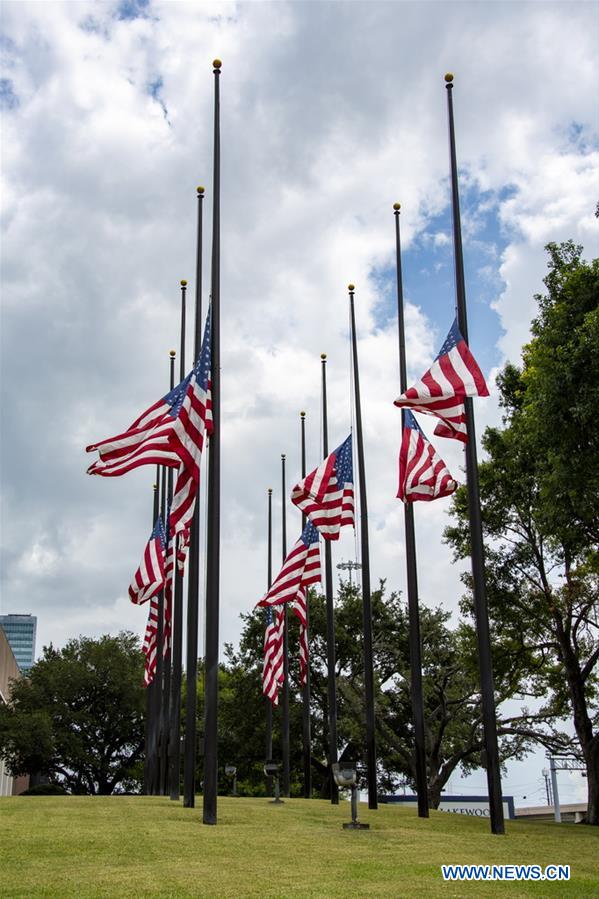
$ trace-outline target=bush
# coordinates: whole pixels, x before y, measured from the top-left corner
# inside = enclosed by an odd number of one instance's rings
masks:
[[[57,784],[39,784],[39,785],[31,787],[24,791],[19,795],[23,796],[30,795],[68,795],[67,791],[61,786]]]

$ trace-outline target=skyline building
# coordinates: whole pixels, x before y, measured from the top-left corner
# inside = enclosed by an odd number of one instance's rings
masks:
[[[36,639],[37,617],[30,614],[9,614],[0,616],[0,625],[3,629],[21,671],[26,674],[34,663]]]

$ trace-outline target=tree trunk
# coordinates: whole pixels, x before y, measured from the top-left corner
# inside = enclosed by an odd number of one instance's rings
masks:
[[[585,756],[587,771],[588,806],[586,819],[586,823],[597,826],[599,825],[599,736],[594,736],[588,745]]]

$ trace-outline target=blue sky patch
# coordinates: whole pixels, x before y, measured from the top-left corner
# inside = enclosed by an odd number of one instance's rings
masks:
[[[159,105],[162,109],[164,117],[168,124],[170,125],[168,117],[168,111],[165,103],[160,94],[163,86],[163,81],[162,76],[158,75],[154,80],[148,83],[147,90],[149,94]]]
[[[498,315],[490,306],[503,290],[504,284],[499,273],[502,255],[509,241],[499,219],[499,205],[513,194],[514,188],[509,186],[499,193],[481,191],[474,182],[460,183],[460,204],[470,346],[484,371],[500,363],[501,355],[496,346],[500,333]],[[425,230],[419,233],[408,248],[402,247],[402,269],[404,298],[420,307],[436,328],[442,343],[455,315],[455,291],[452,214],[449,203],[441,213],[430,218]],[[389,266],[373,270],[370,276],[375,285],[380,298],[375,310],[376,325],[382,327],[397,317],[397,295],[395,257]]]
[[[13,82],[7,78],[2,78],[0,81],[0,108],[5,109],[16,109],[19,105],[19,99],[14,90]]]
[[[142,18],[146,17],[149,6],[149,0],[121,0],[117,9],[117,18],[121,20],[132,20],[138,18]]]

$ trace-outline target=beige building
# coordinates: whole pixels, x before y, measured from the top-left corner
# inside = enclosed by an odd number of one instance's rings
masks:
[[[10,688],[10,679],[19,679],[22,675],[13,652],[1,626],[0,629],[0,703],[8,703]],[[4,761],[0,759],[0,796],[7,796],[19,794],[28,787],[29,777],[14,778],[6,771]]]

